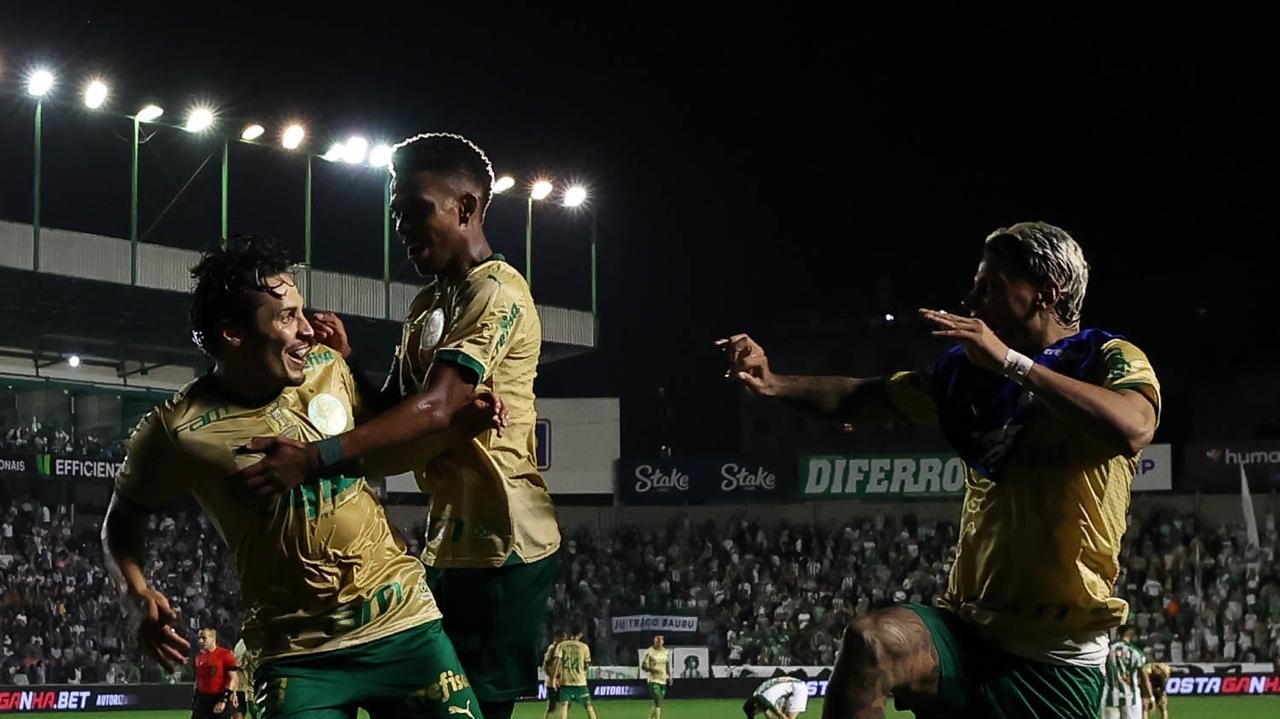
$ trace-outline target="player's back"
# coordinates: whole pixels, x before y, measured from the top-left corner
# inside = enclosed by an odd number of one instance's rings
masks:
[[[587,686],[587,668],[590,663],[591,656],[589,648],[585,643],[575,640],[566,640],[559,645],[556,655],[560,666],[561,686]]]
[[[228,400],[209,376],[198,378],[144,418],[130,440],[129,451],[116,488],[127,499],[148,507],[161,507],[187,490],[195,496],[227,543],[237,572],[246,609],[243,636],[255,659],[349,646],[384,636],[439,617],[420,563],[408,556],[376,498],[362,477],[337,477],[305,482],[265,508],[233,493],[227,474],[257,461],[261,455],[239,453],[239,448],[258,436],[286,436],[310,442],[351,429],[358,401],[348,367],[334,352],[322,348],[309,355],[304,384],[286,389],[274,400],[261,407],[242,407]]]
[[[777,677],[764,682],[755,690],[754,694],[762,698],[775,706],[787,699],[794,693],[802,690],[807,692],[807,685],[793,677]]]

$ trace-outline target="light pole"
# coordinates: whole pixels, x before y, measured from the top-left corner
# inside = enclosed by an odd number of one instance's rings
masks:
[[[138,259],[138,220],[140,124],[144,123],[153,122],[163,114],[163,109],[156,105],[151,104],[141,108],[132,118],[132,124],[130,202],[130,246],[131,284],[137,285]]]
[[[54,77],[50,71],[40,68],[31,74],[28,81],[28,94],[37,99],[34,114],[34,156],[33,179],[33,237],[33,271],[40,271],[40,229],[42,170],[42,122],[43,98],[53,87]]]
[[[526,281],[532,289],[532,237],[533,203],[544,199],[552,193],[554,186],[547,180],[536,180],[532,186],[527,199],[526,228],[526,262],[525,267]]]

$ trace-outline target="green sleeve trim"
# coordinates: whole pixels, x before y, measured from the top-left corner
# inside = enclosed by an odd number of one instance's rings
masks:
[[[1115,391],[1126,389],[1133,389],[1145,387],[1147,388],[1156,389],[1156,387],[1153,383],[1141,381],[1133,381],[1106,386],[1108,387],[1106,388]]]
[[[484,379],[486,375],[486,371],[484,365],[470,356],[460,350],[452,349],[438,351],[434,357],[438,360],[449,362],[457,365],[463,369],[469,371],[474,374],[474,379],[473,384],[479,385]]]

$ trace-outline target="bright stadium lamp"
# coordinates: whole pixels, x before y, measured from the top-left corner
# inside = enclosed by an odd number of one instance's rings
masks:
[[[254,123],[248,126],[242,132],[241,138],[246,141],[254,141],[261,137],[265,133],[265,129],[262,125]]]
[[[566,191],[564,196],[563,203],[565,207],[575,208],[581,206],[587,199],[587,191],[585,187],[579,186],[573,186]]]
[[[28,94],[38,98],[43,97],[52,89],[55,80],[53,74],[49,71],[45,69],[38,69],[30,74],[28,81]]]
[[[504,175],[496,179],[491,192],[498,194],[505,192],[513,187],[515,183],[515,181],[513,177],[509,175]]]
[[[109,92],[108,86],[102,81],[98,79],[93,79],[87,86],[84,93],[84,102],[86,106],[91,109],[98,109],[104,104],[108,96]]]
[[[193,133],[203,132],[212,126],[214,120],[214,116],[211,109],[204,107],[198,107],[191,110],[188,116],[184,130]]]
[[[163,115],[163,109],[157,105],[151,104],[140,109],[135,117],[140,122],[153,122]]]
[[[381,168],[389,168],[393,151],[391,146],[384,144],[380,144],[372,149],[369,154],[369,164],[374,167]]]
[[[323,159],[333,162],[339,161],[344,157],[346,150],[345,144],[335,142],[323,156]]]
[[[542,200],[549,196],[555,187],[550,182],[543,180],[539,180],[534,183],[531,189],[530,197],[534,200]]]
[[[365,138],[358,136],[353,136],[346,141],[342,158],[344,162],[352,164],[359,164],[365,161],[368,149],[368,142]]]
[[[285,149],[292,150],[297,149],[305,138],[306,133],[302,125],[294,124],[287,127],[282,135],[282,145]]]

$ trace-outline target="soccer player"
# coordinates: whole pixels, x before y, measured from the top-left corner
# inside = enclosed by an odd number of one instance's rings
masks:
[[[570,634],[570,638],[560,643],[556,651],[556,683],[558,687],[558,699],[561,706],[560,719],[567,719],[570,703],[578,703],[584,706],[590,719],[598,719],[592,702],[587,677],[587,670],[591,662],[591,655],[588,646],[581,641],[584,632],[575,628]]]
[[[1110,646],[1105,665],[1105,680],[1103,696],[1103,719],[1143,719],[1145,712],[1152,708],[1152,690],[1148,676],[1143,670],[1146,660],[1145,655],[1133,643],[1138,631],[1134,625],[1122,625],[1117,632],[1117,641]]]
[[[170,670],[183,662],[186,643],[172,629],[175,614],[165,596],[148,585],[141,566],[147,513],[186,493],[193,494],[229,546],[246,608],[242,636],[255,662],[255,691],[264,719],[296,715],[353,716],[359,706],[375,717],[481,717],[473,691],[444,631],[420,561],[410,556],[357,468],[305,483],[268,503],[238,493],[226,476],[256,459],[244,449],[252,438],[271,434],[312,441],[349,430],[363,409],[350,369],[337,352],[316,345],[288,258],[264,238],[243,237],[205,255],[192,272],[196,282],[191,309],[193,337],[216,365],[145,416],[132,436],[102,530],[108,566],[138,620],[141,644]],[[456,413],[458,427],[474,419],[462,438],[496,425],[492,406]],[[404,470],[404,460],[390,453],[368,458],[369,469],[389,473]]]
[[[544,654],[542,668],[546,676],[547,704],[545,719],[551,719],[558,706],[558,687],[553,684],[556,662],[556,650],[559,644],[567,638],[564,631],[556,631],[553,640]]]
[[[258,719],[259,712],[254,702],[253,679],[255,666],[243,639],[239,639],[233,650],[237,666],[237,671],[234,678],[232,688],[235,693],[235,716],[240,717],[247,716],[251,719]]]
[[[1167,684],[1172,672],[1171,668],[1168,664],[1157,662],[1148,662],[1143,669],[1147,675],[1151,693],[1153,708],[1147,711],[1160,710],[1162,719],[1169,719],[1167,691]]]
[[[669,651],[665,646],[665,639],[663,635],[657,633],[653,638],[652,646],[646,650],[642,657],[641,668],[647,675],[649,692],[653,701],[653,707],[649,715],[649,719],[660,719],[662,704],[669,684],[671,680],[670,669],[670,656]]]
[[[889,695],[897,706],[962,716],[1094,717],[1100,708],[1108,629],[1121,623],[1129,608],[1111,593],[1118,574],[1118,557],[1139,452],[1150,443],[1159,418],[1160,386],[1146,355],[1127,339],[1079,324],[1089,270],[1079,245],[1064,231],[1046,223],[1028,222],[997,230],[988,237],[966,302],[969,316],[922,308],[919,316],[934,327],[934,336],[956,342],[928,371],[900,372],[881,378],[786,376],[773,373],[763,349],[745,334],[718,341],[731,360],[728,375],[758,395],[780,399],[816,415],[844,422],[901,420],[937,426],[968,467],[956,558],[937,607],[906,605],[883,608],[858,616],[846,631],[824,704],[824,718],[881,717]],[[850,487],[864,478],[852,467],[847,478]]]
[[[192,719],[220,719],[231,715],[234,703],[232,689],[238,667],[235,657],[231,651],[218,645],[216,628],[205,626],[198,631],[201,651],[196,654],[195,691],[193,698]]]
[[[795,719],[806,710],[809,693],[806,683],[795,678],[782,676],[768,680],[760,685],[742,707],[747,719],[753,719],[757,713],[763,714],[766,719]]]
[[[560,534],[551,497],[536,467],[534,384],[541,347],[541,324],[526,280],[491,248],[482,228],[492,191],[493,172],[485,153],[465,138],[447,133],[416,136],[397,145],[392,156],[391,212],[408,257],[420,275],[434,278],[412,301],[390,375],[377,404],[382,413],[350,432],[305,445],[279,438],[255,446],[265,459],[231,479],[263,491],[286,491],[331,466],[419,439],[428,444],[414,470],[421,489],[430,495],[426,543],[421,560],[430,568],[430,584],[444,614],[445,630],[452,639],[488,719],[509,719],[516,699],[535,693],[548,594],[556,576]],[[459,447],[431,440],[478,387],[494,391],[506,404],[507,424]],[[326,332],[343,333],[338,319],[325,315]]]

